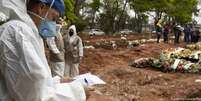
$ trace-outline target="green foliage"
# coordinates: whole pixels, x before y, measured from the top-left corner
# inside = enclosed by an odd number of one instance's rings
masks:
[[[142,14],[141,17],[142,21],[144,21],[144,23],[148,23],[148,16],[144,14]]]
[[[167,15],[172,17],[179,22],[184,23],[191,21],[192,17],[192,14],[195,13],[197,4],[199,2],[196,0],[132,0],[130,4],[132,8],[133,9],[137,12],[141,12],[141,13],[149,11],[153,11],[156,12],[156,18],[160,18],[162,13],[168,14]]]
[[[118,27],[123,26],[125,23],[127,18],[129,18],[127,14],[128,13],[122,13],[124,9],[124,4],[123,0],[103,0],[103,10],[104,12],[100,14],[100,18],[99,22],[101,26],[101,30],[102,29],[107,33],[105,34],[109,34],[119,30]]]
[[[68,18],[66,19],[68,23],[72,23],[76,25],[78,31],[80,31],[84,29],[87,25],[88,23],[81,18],[80,16],[76,16],[75,13],[74,9],[75,11],[74,3],[75,5],[75,0],[64,0],[64,2],[66,7],[65,16]]]
[[[83,30],[87,27],[88,23],[87,21],[83,20],[80,18],[79,18],[74,21],[76,22],[72,22],[76,25],[77,28],[78,33],[79,32]]]
[[[64,0],[66,10],[65,11],[65,15],[67,18],[67,20],[72,21],[78,20],[77,19],[77,18],[74,13],[74,0]]]
[[[99,11],[99,7],[102,5],[100,1],[101,0],[92,0],[94,1],[87,6],[89,7],[95,11]]]
[[[108,34],[109,33],[115,32],[122,29],[126,27],[126,22],[128,22],[131,27],[129,28],[138,29],[139,29],[139,33],[141,30],[143,25],[147,23],[148,23],[148,16],[145,15],[145,13],[148,14],[148,12],[154,12],[156,13],[155,18],[159,18],[164,17],[164,20],[168,20],[173,19],[171,20],[176,21],[182,23],[186,23],[191,21],[192,19],[192,13],[196,13],[198,0],[128,0],[129,6],[127,7],[129,7],[135,11],[135,18],[130,18],[125,8],[127,4],[124,2],[127,0],[92,0],[92,2],[87,4],[86,0],[64,0],[66,6],[66,10],[65,15],[66,16],[68,21],[75,23],[80,30],[84,29],[87,26],[93,27],[97,27],[103,30]],[[86,12],[79,14],[81,10],[86,10]],[[99,12],[98,15],[97,14],[96,16],[97,12]],[[137,28],[132,28],[135,27]]]
[[[170,8],[171,7],[169,11],[168,10],[167,14],[173,17],[175,17],[175,20],[179,20],[179,22],[183,23],[190,22],[192,19],[192,15],[194,12],[195,14],[194,9],[198,9],[196,8],[197,4],[197,0],[171,0],[171,4]]]
[[[150,3],[150,0],[134,0],[130,3],[132,9],[133,8],[135,11],[142,12],[150,11],[153,5],[154,4]]]

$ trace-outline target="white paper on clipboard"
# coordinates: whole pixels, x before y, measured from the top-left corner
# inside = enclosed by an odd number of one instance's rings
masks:
[[[85,86],[91,86],[99,84],[107,84],[97,76],[93,75],[90,73],[85,73],[87,74],[83,74],[75,77],[74,76],[75,82],[79,82],[83,84]]]

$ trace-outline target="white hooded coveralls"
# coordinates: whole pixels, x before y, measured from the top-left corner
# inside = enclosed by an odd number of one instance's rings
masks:
[[[79,99],[83,94],[83,90],[79,90],[80,93],[74,97],[69,98],[62,96],[58,96],[53,81],[47,61],[44,50],[43,42],[34,23],[31,19],[27,13],[25,4],[26,0],[0,0],[0,11],[7,15],[10,20],[2,25],[0,27],[0,101],[84,101],[84,98]],[[73,99],[77,97],[78,99]],[[73,85],[71,88],[73,89]]]
[[[77,35],[76,29],[75,25],[73,25],[69,27],[69,32],[72,28],[74,34],[71,36],[70,37],[69,33],[65,36],[64,35],[64,39],[65,55],[65,65],[64,76],[70,77],[74,77],[78,75],[79,75],[79,68],[80,58],[83,57],[83,46],[81,38]]]
[[[63,38],[61,34],[60,30],[62,27],[61,25],[57,24],[57,33],[56,37],[53,37],[47,38],[47,43],[49,51],[50,51],[48,55],[49,55],[49,61],[50,59],[49,63],[53,77],[56,76],[60,76],[62,79],[64,76],[65,61],[64,58],[64,45]]]

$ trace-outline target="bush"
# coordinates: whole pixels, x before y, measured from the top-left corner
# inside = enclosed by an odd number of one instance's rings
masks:
[[[77,32],[81,32],[82,31],[87,27],[88,23],[85,21],[81,19],[78,19],[74,22],[72,22],[76,25],[77,31]]]

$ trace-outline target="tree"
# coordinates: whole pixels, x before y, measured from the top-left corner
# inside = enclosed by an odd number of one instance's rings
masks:
[[[67,18],[67,20],[72,21],[76,20],[77,18],[75,14],[74,13],[74,0],[64,0],[65,6],[66,11],[65,9],[65,15]]]
[[[171,5],[170,6],[168,12],[167,10],[167,14],[173,17],[174,19],[175,20],[181,23],[186,23],[192,21],[192,14],[197,12],[197,2],[198,4],[197,0],[170,0]]]
[[[148,11],[149,12],[155,12],[156,14],[155,16],[156,20],[161,19],[164,14],[167,14],[165,15],[171,17],[176,21],[181,23],[185,23],[191,21],[192,17],[192,14],[196,12],[197,10],[197,5],[198,1],[196,0],[132,0],[131,2],[131,6],[134,10],[138,12],[143,13]]]
[[[128,5],[129,0],[125,0],[125,1],[122,12],[121,13],[119,19],[117,23],[117,29],[118,31],[120,27],[120,23],[121,21],[123,16],[126,9],[127,3]],[[125,24],[125,23],[124,22],[124,24]]]
[[[99,11],[101,4],[100,0],[92,0],[94,1],[87,6],[91,8],[91,13],[92,11],[91,16],[92,16],[91,19],[91,26],[95,26],[95,22],[96,12],[100,12]]]
[[[147,23],[148,16],[149,12],[156,12],[154,13],[156,14],[152,16],[157,20],[162,18],[165,20],[173,20],[182,23],[190,22],[192,19],[192,14],[197,12],[197,0],[91,0],[91,2],[90,3],[85,0],[64,0],[66,5],[66,12],[65,14],[70,22],[77,24],[80,29],[84,29],[86,26],[90,26],[90,28],[95,27],[97,27],[103,30],[107,33],[115,32],[126,27],[124,26],[127,24],[131,25],[131,21],[135,28],[132,28],[140,32],[141,32],[142,28],[142,25]],[[128,14],[126,10],[128,9],[129,6],[135,13],[135,17],[131,19]]]
[[[130,5],[131,9],[133,9],[135,13],[134,19],[133,17],[131,20],[131,26],[135,27],[133,28],[136,32],[141,33],[143,25],[144,24],[148,23],[148,16],[145,15],[145,13],[150,12],[154,10],[153,7],[154,9],[154,4],[150,2],[152,1],[149,0],[132,0],[131,2],[130,0]],[[159,15],[161,14],[156,15],[155,17]]]
[[[79,12],[81,8],[82,10],[82,6],[80,6],[84,4],[82,3],[86,0],[64,0],[65,6],[66,7],[65,14],[66,18],[67,16],[66,22],[67,20],[68,24],[72,23],[76,25],[78,31],[80,31],[84,29],[87,25],[87,22],[83,20],[82,15],[81,17]]]
[[[119,30],[120,29],[117,29],[122,21],[121,21],[125,14],[126,15],[128,14],[126,13],[121,13],[125,11],[123,11],[124,5],[124,0],[103,0],[103,13],[100,14],[100,17],[99,22],[101,26],[102,29],[107,33],[113,33]],[[126,20],[125,18],[124,20]],[[119,25],[118,23],[119,21]],[[125,24],[125,21],[124,22]]]

